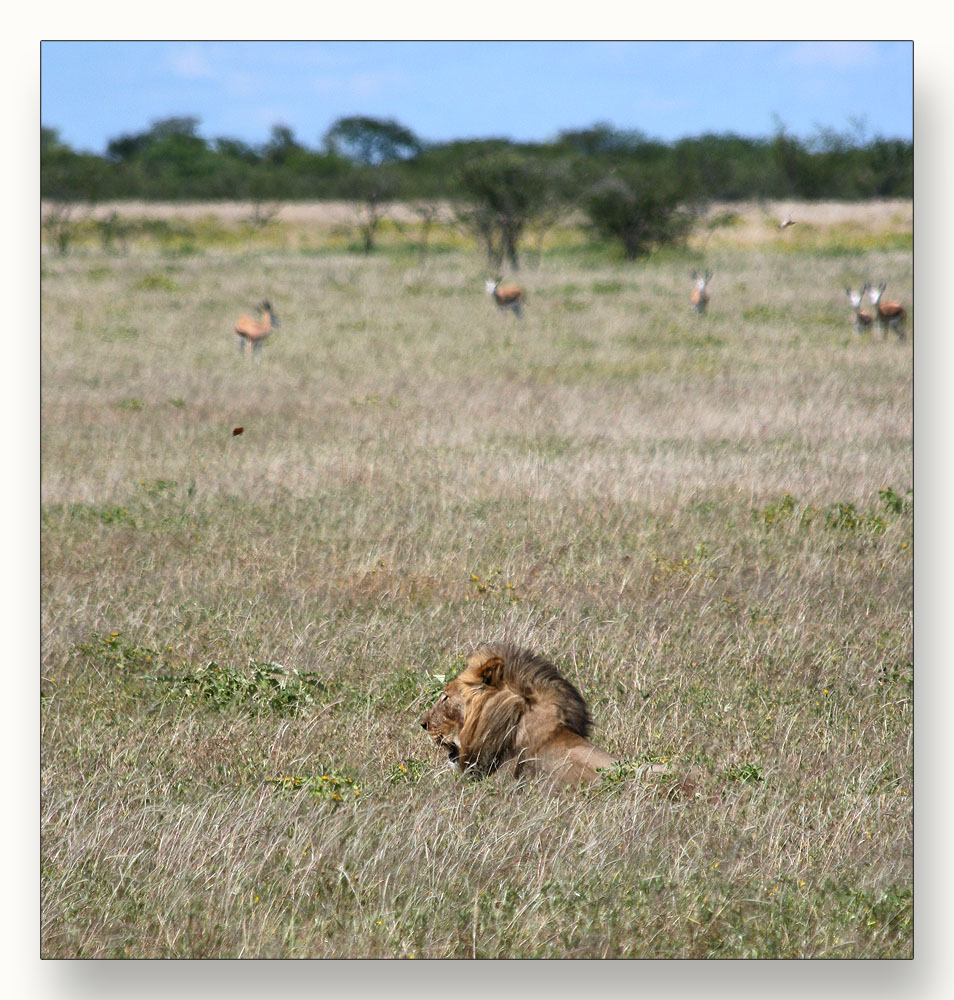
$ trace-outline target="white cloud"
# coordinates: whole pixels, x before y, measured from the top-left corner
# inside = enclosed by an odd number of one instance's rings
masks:
[[[878,55],[875,43],[862,41],[842,41],[820,42],[787,42],[780,59],[780,64],[784,66],[801,67],[817,67],[849,70],[873,66],[877,61]]]
[[[312,82],[314,92],[324,95],[342,95],[352,99],[364,100],[392,93],[399,89],[405,88],[408,81],[404,73],[397,71],[373,71],[345,73],[340,75],[316,77]]]
[[[196,44],[186,46],[177,46],[169,51],[167,58],[167,62],[174,75],[187,79],[211,78],[215,74],[204,52]]]

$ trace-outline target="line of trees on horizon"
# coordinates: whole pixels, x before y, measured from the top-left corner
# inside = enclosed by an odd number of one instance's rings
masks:
[[[287,125],[274,125],[267,141],[257,146],[232,138],[205,139],[198,134],[199,119],[191,115],[158,119],[142,132],[121,135],[109,141],[103,155],[74,151],[53,127],[41,126],[41,193],[44,198],[63,200],[109,200],[128,198],[154,200],[261,199],[303,200],[349,198],[358,172],[386,172],[390,184],[406,198],[453,197],[463,171],[474,159],[503,152],[553,172],[591,180],[619,170],[640,171],[680,190],[684,196],[729,201],[754,198],[841,199],[844,200],[913,196],[913,144],[907,140],[868,136],[857,122],[846,133],[824,128],[805,141],[790,134],[779,122],[769,138],[750,138],[731,133],[709,134],[667,142],[652,139],[637,130],[622,130],[605,123],[561,132],[551,142],[521,143],[502,138],[468,139],[428,144],[395,120],[355,116],[337,119],[313,149],[306,146]]]
[[[274,125],[266,143],[257,146],[232,138],[204,139],[196,116],[179,116],[157,120],[142,132],[121,135],[109,141],[103,155],[74,151],[54,127],[41,126],[41,197],[60,204],[124,200],[238,200],[255,202],[346,199],[363,206],[365,250],[373,250],[375,229],[387,204],[399,201],[416,203],[426,224],[429,203],[447,200],[486,251],[489,262],[517,264],[517,247],[531,219],[538,233],[576,209],[584,211],[596,232],[621,244],[627,259],[641,256],[684,235],[700,205],[708,201],[909,198],[913,196],[913,144],[905,140],[866,136],[860,123],[845,133],[823,128],[807,141],[791,135],[780,122],[769,138],[748,138],[727,132],[665,142],[603,123],[560,132],[553,141],[527,144],[496,137],[428,144],[396,120],[353,116],[336,119],[315,148],[308,148],[287,125]]]

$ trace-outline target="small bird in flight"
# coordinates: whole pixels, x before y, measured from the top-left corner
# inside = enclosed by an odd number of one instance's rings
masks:
[[[782,230],[797,223],[792,218],[790,213],[784,220],[779,223],[779,229]]]

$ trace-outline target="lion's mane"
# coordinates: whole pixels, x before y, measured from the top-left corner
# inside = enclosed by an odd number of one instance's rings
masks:
[[[462,683],[473,689],[472,699],[463,730],[476,736],[481,730],[483,747],[497,753],[509,749],[519,720],[527,710],[546,706],[554,710],[558,723],[586,740],[590,735],[592,721],[587,705],[577,688],[564,678],[549,660],[528,650],[503,642],[483,644],[468,660],[468,665],[459,677]],[[495,661],[500,661],[488,677],[486,666]]]

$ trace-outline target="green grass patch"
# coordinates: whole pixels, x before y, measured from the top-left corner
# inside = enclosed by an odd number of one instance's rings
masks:
[[[328,687],[315,672],[305,673],[273,663],[254,663],[243,669],[211,662],[195,671],[157,676],[155,680],[166,687],[168,693],[166,698],[193,701],[213,710],[237,709],[252,712],[267,712],[279,715],[295,714],[326,699]]]
[[[133,287],[137,290],[164,292],[169,292],[179,290],[179,283],[166,274],[160,273],[146,274],[136,282]]]
[[[356,802],[361,794],[361,786],[355,777],[341,772],[333,768],[328,768],[322,772],[309,775],[283,775],[266,779],[267,783],[275,786],[278,791],[291,794],[301,794],[318,801],[339,805],[348,802]]]

